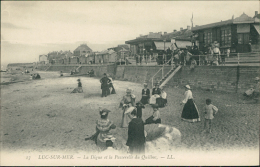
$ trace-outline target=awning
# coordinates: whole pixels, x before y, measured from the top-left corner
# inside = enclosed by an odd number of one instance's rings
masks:
[[[157,50],[167,50],[169,46],[171,49],[171,42],[154,42]]]
[[[192,43],[189,41],[179,41],[177,40],[175,41],[178,48],[186,48],[186,46],[192,46]]]
[[[258,33],[259,35],[260,33],[260,25],[258,24],[254,24],[254,26],[256,30]]]

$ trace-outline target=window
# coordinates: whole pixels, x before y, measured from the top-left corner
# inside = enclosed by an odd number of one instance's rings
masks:
[[[221,30],[221,46],[231,46],[231,30],[229,29],[225,29],[227,30]]]
[[[212,42],[212,32],[205,32],[204,35],[204,43],[207,44],[211,44]]]
[[[238,44],[249,44],[249,34],[247,33],[240,33],[242,34],[238,34]]]

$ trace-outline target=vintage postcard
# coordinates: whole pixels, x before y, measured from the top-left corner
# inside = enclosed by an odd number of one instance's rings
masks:
[[[123,165],[134,166],[141,165],[202,166],[207,165],[222,166],[259,165],[259,79],[260,75],[259,62],[260,50],[259,1],[54,1],[1,1],[1,166],[26,166],[30,165],[47,166]]]

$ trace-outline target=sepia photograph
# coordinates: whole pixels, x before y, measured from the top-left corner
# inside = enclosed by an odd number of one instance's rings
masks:
[[[1,133],[0,166],[51,166],[55,165],[64,166],[110,166],[114,165],[143,166],[255,166],[259,166],[260,58],[260,24],[259,1],[253,1],[1,1],[1,39],[0,126]]]

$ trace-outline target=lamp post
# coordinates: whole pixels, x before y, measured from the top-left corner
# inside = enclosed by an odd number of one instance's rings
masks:
[[[163,58],[165,62],[165,56],[166,58],[165,53],[165,45],[166,39],[162,40],[164,41],[164,47]],[[163,64],[164,64],[164,63],[163,62]]]
[[[150,64],[151,62],[151,57],[153,49],[151,47],[150,52]]]
[[[147,55],[145,53],[145,48],[143,48],[143,55],[146,63],[147,65]]]

